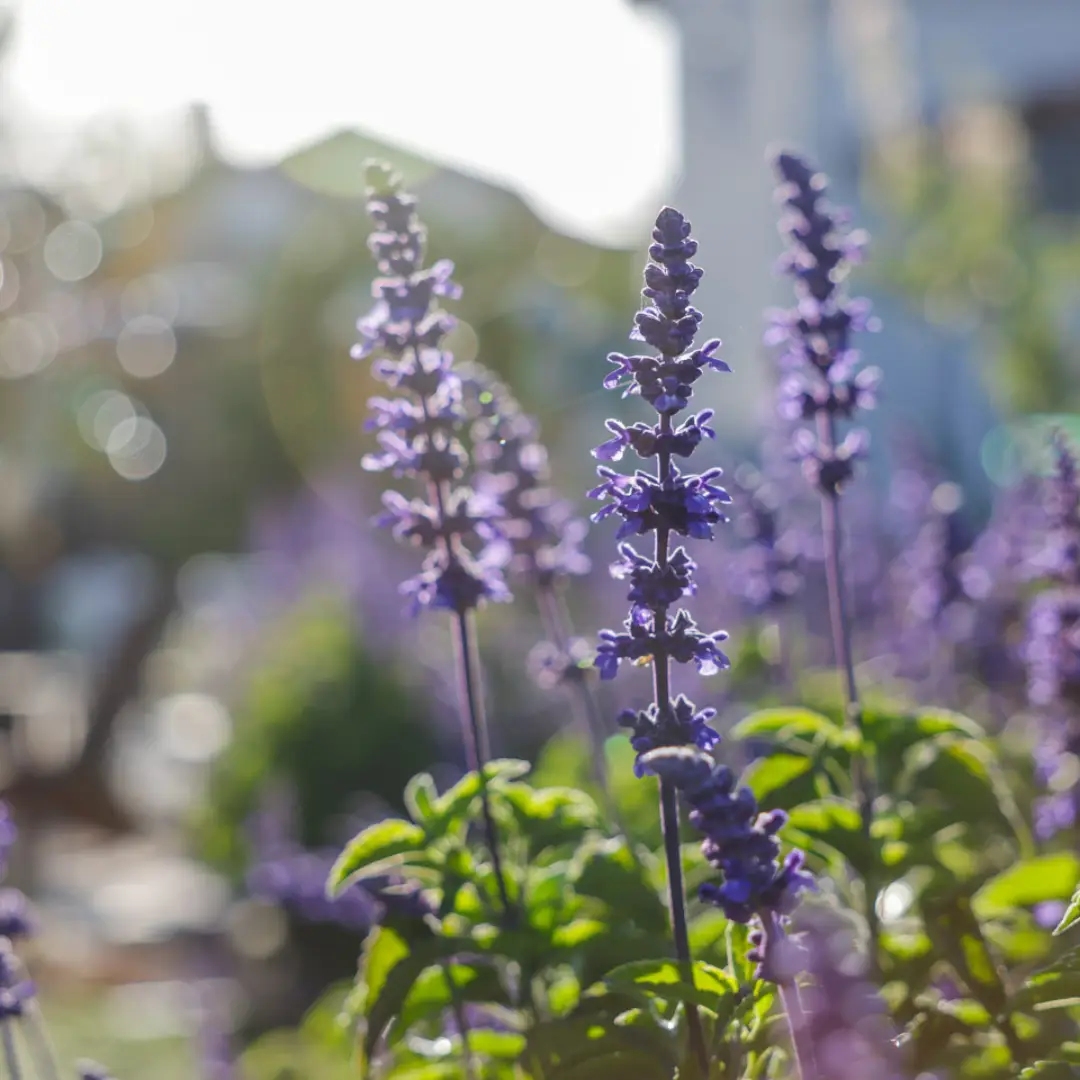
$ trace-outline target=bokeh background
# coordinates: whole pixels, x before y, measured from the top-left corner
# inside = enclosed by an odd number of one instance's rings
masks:
[[[392,162],[419,194],[434,254],[454,258],[465,291],[452,349],[497,371],[542,424],[557,489],[582,506],[604,417],[620,404],[600,389],[606,351],[626,347],[652,216],[668,200],[692,219],[706,276],[698,301],[733,370],[709,401],[721,436],[711,457],[750,492],[758,469],[782,475],[770,405],[775,364],[762,343],[763,310],[784,300],[767,154],[783,143],[810,153],[874,239],[858,280],[885,326],[865,347],[885,375],[871,461],[855,501],[851,566],[870,660],[945,693],[928,651],[956,640],[994,584],[985,549],[965,555],[992,514],[1021,515],[1000,493],[1040,462],[1048,426],[1072,429],[1080,392],[1080,8],[1071,0],[402,0],[140,3],[136,0],[29,0],[3,11],[0,92],[0,775],[22,835],[9,877],[33,895],[43,926],[29,953],[61,1051],[107,1059],[120,1076],[186,1077],[263,1033],[291,1025],[353,968],[368,911],[320,899],[327,861],[350,830],[396,806],[403,782],[421,767],[449,779],[462,768],[441,626],[405,617],[394,588],[413,560],[370,529],[379,484],[359,467],[372,442],[361,426],[374,383],[348,353],[371,286],[361,166],[372,155]],[[498,753],[536,757],[564,775],[582,767],[569,740],[552,742],[566,711],[556,694],[524,676],[541,630],[527,602],[488,613],[482,625]],[[787,663],[767,604],[745,588],[756,503],[747,497],[723,548],[704,569],[711,603],[740,657],[733,679],[707,693],[732,715]],[[577,630],[587,636],[621,618],[604,536],[587,543],[599,570],[571,599]],[[815,560],[812,516],[791,504],[792,557]],[[249,1069],[305,1051],[263,1039]],[[981,691],[966,682],[946,692],[978,709]],[[821,647],[808,626],[793,638],[811,661]],[[290,870],[258,873],[268,851]]]

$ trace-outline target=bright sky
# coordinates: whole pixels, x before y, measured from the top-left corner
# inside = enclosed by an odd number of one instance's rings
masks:
[[[678,157],[677,45],[675,33],[663,15],[623,0],[231,0],[21,0],[8,76],[9,101],[50,127],[105,114],[121,114],[147,121],[196,100],[209,104],[222,150],[237,162],[267,162],[342,127],[356,128],[515,187],[555,226],[601,241],[617,242],[635,234],[671,185]]]

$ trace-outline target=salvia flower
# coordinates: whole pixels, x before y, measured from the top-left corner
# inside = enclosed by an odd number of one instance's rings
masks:
[[[1028,698],[1041,717],[1041,728],[1034,756],[1037,769],[1049,792],[1036,804],[1036,829],[1044,838],[1074,824],[1080,817],[1080,786],[1073,775],[1080,752],[1080,495],[1076,459],[1060,432],[1054,438],[1055,472],[1044,483],[1045,539],[1036,559],[1039,571],[1051,586],[1035,595],[1029,606],[1024,656],[1028,674]]]
[[[471,433],[474,465],[474,488],[502,510],[498,525],[511,551],[509,569],[522,575],[539,588],[553,588],[564,580],[587,574],[591,564],[581,548],[588,526],[574,516],[570,502],[557,497],[551,488],[547,451],[541,441],[538,422],[524,412],[507,387],[482,366],[473,363],[459,369],[465,408],[472,421]]]
[[[357,325],[361,340],[353,349],[354,358],[380,357],[372,366],[373,374],[396,392],[397,397],[373,397],[368,427],[376,432],[382,452],[364,457],[364,468],[421,481],[425,497],[411,500],[389,491],[379,523],[392,528],[396,536],[428,550],[421,573],[403,585],[402,591],[412,599],[413,611],[430,606],[463,613],[490,599],[507,599],[500,568],[504,558],[497,522],[502,512],[492,498],[479,496],[462,485],[470,461],[461,437],[468,418],[463,407],[460,381],[453,369],[451,354],[441,348],[442,338],[454,326],[454,318],[437,306],[440,299],[458,299],[461,290],[452,280],[453,265],[445,260],[423,267],[427,232],[415,213],[416,199],[402,191],[400,181],[386,166],[369,166],[367,211],[376,225],[368,243],[381,275],[371,286],[377,304]]]
[[[699,711],[683,696],[670,700],[669,663],[694,663],[702,674],[713,674],[730,663],[719,647],[727,634],[700,631],[687,611],[674,605],[694,593],[694,562],[683,547],[669,548],[672,534],[690,539],[713,540],[714,526],[726,520],[720,508],[731,500],[719,483],[719,468],[693,474],[673,462],[686,462],[704,440],[713,439],[712,410],[703,410],[676,423],[675,416],[690,406],[694,386],[705,371],[728,372],[730,367],[717,355],[718,339],[694,349],[694,340],[702,315],[689,303],[703,272],[689,261],[698,250],[687,221],[676,209],[663,208],[656,219],[642,293],[647,306],[637,314],[631,339],[651,345],[658,355],[609,355],[613,368],[603,385],[646,400],[659,415],[654,423],[627,425],[613,419],[606,424],[612,436],[593,452],[601,462],[619,462],[628,451],[653,467],[626,474],[602,463],[597,470],[601,483],[588,494],[606,504],[592,516],[596,522],[613,515],[622,520],[616,535],[620,559],[612,567],[613,575],[629,583],[630,612],[621,631],[601,630],[595,663],[603,679],[613,679],[623,662],[653,665],[657,698],[644,712],[623,714],[619,721],[632,729],[638,755],[657,747],[686,744],[704,748],[712,744],[713,735],[706,726],[712,710]],[[630,537],[653,535],[653,552],[649,556],[628,542]]]
[[[875,368],[859,369],[859,354],[850,341],[856,331],[876,328],[866,301],[847,298],[842,285],[853,262],[858,261],[866,238],[862,232],[848,232],[846,216],[830,207],[825,198],[826,179],[806,161],[793,153],[780,153],[774,163],[780,182],[776,196],[785,209],[779,227],[789,246],[779,268],[794,280],[797,304],[790,310],[773,312],[766,342],[781,347],[780,363],[786,374],[780,384],[778,408],[787,420],[811,422],[818,431],[802,428],[793,448],[811,482],[826,494],[834,494],[852,477],[854,462],[864,455],[867,443],[864,433],[851,432],[838,446],[830,433],[837,419],[849,420],[859,410],[874,407],[880,374]],[[820,434],[823,420],[830,430],[828,438]]]
[[[680,789],[691,810],[689,821],[705,836],[701,849],[707,861],[721,874],[720,882],[707,882],[700,887],[700,899],[721,909],[727,918],[746,924],[755,918],[764,922],[791,914],[802,890],[813,887],[812,877],[803,870],[803,854],[793,850],[783,857],[777,835],[787,819],[783,810],[761,812],[751,790],[738,786],[734,772],[726,765],[716,765],[704,753],[684,747],[665,746],[645,752],[639,762],[642,771],[668,779]]]
[[[780,501],[777,485],[755,470],[739,468],[735,475],[734,530],[745,545],[729,555],[727,579],[731,591],[741,598],[748,610],[756,614],[785,607],[797,594],[802,586],[802,539],[794,529],[781,523],[779,511]]]
[[[806,1035],[820,1076],[829,1080],[899,1080],[904,1074],[894,1041],[896,1033],[888,1017],[886,1006],[870,980],[866,956],[857,946],[853,927],[837,913],[818,905],[804,905],[793,921],[793,942],[797,942],[799,965],[811,978],[799,989],[805,1013]]]

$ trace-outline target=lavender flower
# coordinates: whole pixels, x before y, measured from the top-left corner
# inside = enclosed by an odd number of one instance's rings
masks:
[[[643,460],[656,459],[656,475],[639,470],[630,476],[601,465],[597,471],[603,481],[589,496],[608,501],[592,518],[596,521],[615,514],[623,519],[616,539],[654,533],[655,549],[651,559],[626,542],[619,545],[621,560],[612,567],[612,574],[630,582],[631,611],[622,632],[602,630],[595,664],[604,680],[614,678],[622,661],[653,663],[656,680],[656,700],[648,711],[620,716],[620,722],[631,727],[641,753],[661,745],[703,744],[693,705],[686,698],[670,701],[669,662],[694,663],[703,674],[713,674],[729,665],[719,646],[727,634],[701,632],[683,608],[670,615],[670,607],[693,592],[694,563],[682,546],[669,551],[670,534],[712,540],[714,524],[726,520],[717,508],[731,501],[726,491],[715,483],[721,472],[716,468],[699,475],[682,472],[671,459],[690,456],[703,438],[713,438],[709,409],[691,417],[676,429],[672,417],[689,406],[693,385],[705,370],[729,371],[729,366],[716,356],[717,339],[690,352],[701,315],[689,302],[703,271],[688,261],[698,249],[686,220],[676,209],[663,208],[656,221],[643,294],[650,305],[638,313],[632,339],[647,342],[659,351],[660,356],[609,356],[615,369],[605,380],[606,388],[624,387],[623,397],[637,393],[659,412],[658,423],[628,428],[613,420],[607,424],[615,436],[593,451],[600,460],[617,461],[628,448]]]
[[[589,495],[606,502],[593,521],[614,515],[623,519],[616,539],[653,533],[655,545],[651,559],[626,542],[618,547],[622,560],[613,568],[615,575],[629,580],[631,609],[622,632],[601,630],[596,665],[603,679],[613,678],[624,661],[652,664],[654,680],[653,704],[644,711],[619,717],[630,728],[640,756],[659,746],[710,743],[705,728],[709,713],[699,713],[684,696],[672,702],[669,663],[694,663],[704,675],[729,666],[718,645],[727,635],[699,631],[687,610],[669,611],[674,603],[692,593],[694,564],[683,548],[668,549],[671,534],[712,540],[714,525],[725,520],[718,507],[731,501],[726,491],[716,483],[721,471],[715,468],[699,475],[682,471],[672,459],[688,459],[703,439],[713,438],[710,409],[691,416],[676,429],[672,418],[689,406],[694,385],[706,370],[729,371],[729,366],[715,355],[721,342],[712,339],[694,350],[694,340],[702,315],[689,303],[703,272],[689,261],[698,250],[688,223],[680,212],[665,206],[656,219],[643,293],[648,305],[637,314],[630,339],[650,344],[660,355],[608,356],[615,369],[603,382],[608,389],[623,387],[623,396],[639,395],[654,408],[659,418],[656,424],[627,427],[614,421],[607,425],[613,436],[593,452],[600,461],[618,461],[628,449],[645,462],[655,461],[655,474],[640,469],[629,476],[602,465],[597,469],[602,482]],[[675,784],[661,776],[660,800],[676,956],[686,965],[690,960],[678,835],[678,804]],[[691,1039],[703,1068],[707,1068],[703,1036],[694,1010],[689,1015]]]
[[[452,263],[443,260],[426,269],[422,265],[427,233],[415,214],[415,199],[401,190],[400,180],[383,164],[368,168],[368,212],[377,225],[368,242],[382,276],[374,281],[375,308],[357,324],[362,340],[352,351],[358,360],[379,351],[384,357],[373,365],[373,374],[402,395],[394,399],[374,398],[370,402],[374,415],[368,426],[378,430],[383,453],[364,458],[365,467],[421,480],[427,488],[427,499],[408,499],[394,491],[386,493],[380,524],[392,527],[395,536],[428,549],[421,573],[402,586],[416,612],[423,607],[444,608],[454,614],[463,731],[471,768],[479,774],[483,823],[504,912],[509,920],[512,908],[501,867],[497,831],[488,796],[484,766],[491,756],[471,613],[484,601],[510,598],[500,570],[508,555],[496,522],[503,516],[501,506],[462,485],[469,458],[461,437],[467,422],[459,377],[451,370],[452,355],[439,347],[454,320],[434,303],[438,297],[457,298],[461,290],[451,281]]]
[[[824,907],[802,908],[795,920],[793,941],[798,945],[797,966],[807,971],[813,981],[800,989],[805,1015],[805,1035],[820,1077],[830,1080],[900,1080],[903,1074],[893,1040],[895,1032],[888,1018],[885,1005],[869,979],[865,957],[855,948],[855,935],[850,925],[837,914]]]
[[[727,765],[715,765],[711,758],[698,750],[671,746],[647,751],[640,759],[641,770],[668,780],[680,789],[691,808],[689,822],[706,836],[701,847],[706,860],[723,876],[719,883],[705,882],[698,892],[703,901],[721,908],[728,919],[746,924],[756,917],[764,924],[793,912],[800,892],[813,886],[813,879],[803,869],[803,853],[793,850],[781,860],[777,835],[788,819],[781,809],[762,813],[751,790],[738,786],[733,772]]]
[[[12,1018],[21,1018],[25,1013],[28,1003],[34,998],[36,991],[35,984],[23,976],[21,966],[8,941],[0,949],[0,1020]]]
[[[780,268],[795,280],[796,308],[775,314],[766,342],[782,346],[781,365],[789,374],[780,392],[780,414],[814,424],[796,430],[791,449],[821,497],[822,533],[833,645],[837,667],[844,681],[847,715],[852,726],[861,732],[863,724],[851,638],[851,623],[842,571],[842,536],[840,493],[853,474],[855,461],[866,452],[866,434],[855,430],[838,443],[837,422],[851,418],[859,408],[873,407],[879,374],[875,369],[858,370],[859,354],[851,344],[852,332],[871,328],[867,302],[848,299],[841,287],[851,265],[860,255],[864,236],[846,231],[846,218],[827,205],[824,196],[826,179],[795,154],[781,153],[774,163],[781,182],[776,195],[785,207],[779,226],[790,246]],[[874,782],[865,760],[857,754],[852,759],[852,782],[858,798],[863,834],[869,838],[874,812]],[[865,911],[869,932],[872,963],[876,966],[879,935],[874,869],[867,874]]]
[[[854,431],[838,446],[832,433],[837,419],[850,419],[859,409],[873,408],[880,374],[876,368],[858,369],[859,353],[851,344],[852,332],[875,328],[866,301],[848,299],[841,287],[852,263],[859,259],[866,238],[861,232],[845,233],[846,217],[824,202],[825,178],[797,155],[782,152],[774,163],[781,182],[776,194],[786,210],[779,226],[790,246],[780,265],[782,270],[794,279],[797,305],[788,311],[773,312],[766,343],[781,346],[780,363],[786,374],[779,389],[779,411],[785,419],[816,422],[817,434],[802,427],[792,446],[810,480],[825,494],[836,494],[852,476],[854,462],[866,452],[866,434]]]
[[[1036,831],[1046,838],[1080,820],[1080,787],[1067,766],[1080,758],[1080,487],[1078,483],[1076,459],[1061,433],[1054,435],[1055,473],[1044,483],[1044,506],[1047,526],[1044,543],[1037,555],[1036,564],[1051,586],[1034,597],[1029,607],[1024,654],[1028,672],[1028,700],[1039,712],[1043,724],[1034,756],[1038,773],[1051,792],[1036,803]]]
[[[475,466],[474,487],[502,507],[499,527],[511,550],[509,568],[542,589],[554,588],[569,578],[587,574],[591,564],[580,548],[588,526],[574,517],[570,502],[557,498],[551,489],[547,451],[541,442],[538,423],[524,412],[506,386],[478,364],[464,366],[460,371],[465,408],[473,418],[471,433]]]
[[[750,612],[758,614],[785,606],[797,595],[802,585],[801,546],[795,531],[783,525],[780,518],[780,501],[776,486],[755,470],[739,468],[735,477],[735,513],[733,517],[735,531],[745,545],[731,554],[728,570],[728,580],[732,591],[741,597]]]
[[[414,611],[424,607],[444,608],[460,614],[477,607],[483,600],[508,598],[499,568],[502,558],[497,541],[499,506],[460,485],[469,462],[461,437],[466,418],[462,405],[460,381],[452,369],[452,355],[440,349],[441,340],[454,324],[453,318],[437,306],[438,298],[457,299],[461,289],[451,280],[452,264],[445,260],[423,268],[426,231],[415,214],[415,198],[401,191],[400,180],[385,166],[373,165],[368,168],[368,211],[377,227],[368,241],[381,275],[371,286],[377,304],[357,325],[362,341],[352,349],[355,359],[382,354],[372,367],[373,374],[401,396],[371,399],[372,417],[367,426],[377,431],[382,453],[365,456],[364,468],[417,478],[427,487],[427,499],[408,499],[393,491],[384,496],[385,513],[377,520],[399,537],[429,550],[420,574],[403,585],[402,591],[412,598]]]

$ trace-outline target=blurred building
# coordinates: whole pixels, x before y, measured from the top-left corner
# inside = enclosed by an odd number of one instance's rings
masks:
[[[734,366],[730,403],[718,403],[729,425],[752,426],[768,370],[760,349],[762,307],[785,301],[785,290],[759,271],[780,251],[765,155],[780,142],[805,151],[831,176],[835,201],[855,206],[858,222],[875,228],[873,209],[858,202],[866,157],[885,148],[902,153],[917,125],[937,126],[966,108],[1006,107],[1029,142],[1037,194],[1048,212],[1080,211],[1080,4],[1067,0],[662,0],[682,30],[684,163],[679,199],[694,223],[708,274],[700,294],[708,331],[725,338],[725,355]],[[967,488],[986,487],[980,454],[984,438],[998,420],[984,380],[978,377],[970,327],[955,332],[930,327],[923,314],[875,294],[863,272],[859,285],[873,296],[886,331],[866,344],[869,353],[886,371],[884,415],[922,434],[931,453]],[[992,124],[972,125],[982,155],[1009,155],[1008,134]]]

